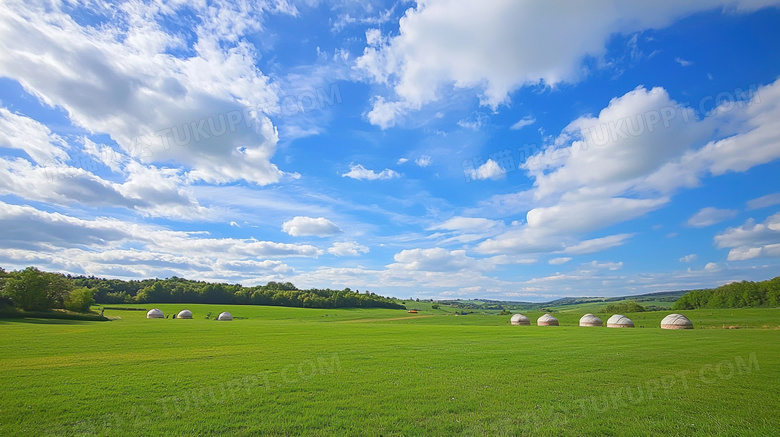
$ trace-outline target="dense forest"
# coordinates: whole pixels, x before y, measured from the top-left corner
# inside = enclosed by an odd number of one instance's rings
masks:
[[[316,308],[345,308],[349,307],[406,309],[393,300],[367,291],[363,292],[346,288],[342,290],[320,289],[299,290],[291,283],[270,282],[265,285],[246,287],[238,284],[214,283],[179,278],[134,280],[129,281],[44,272],[32,267],[20,271],[8,272],[0,269],[0,304],[12,305],[25,310],[39,310],[57,308],[89,308],[85,302],[103,304],[168,303],[248,304]]]
[[[686,293],[674,305],[673,309],[678,310],[709,308],[715,309],[720,308],[755,307],[775,307],[780,306],[780,277],[776,277],[770,280],[758,282],[746,281],[730,283],[713,289],[696,290]]]

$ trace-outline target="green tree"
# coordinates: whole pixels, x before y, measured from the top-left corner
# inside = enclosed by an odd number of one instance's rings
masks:
[[[93,291],[87,288],[78,288],[71,291],[65,301],[65,309],[76,312],[86,313],[90,311],[90,308],[94,303]]]
[[[15,306],[27,311],[38,310],[44,310],[63,307],[65,298],[72,288],[72,282],[61,275],[43,272],[32,266],[11,275],[6,281],[5,290],[6,295],[11,298]]]

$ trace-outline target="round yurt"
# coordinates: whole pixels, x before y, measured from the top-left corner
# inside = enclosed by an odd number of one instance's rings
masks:
[[[149,310],[146,317],[151,319],[152,318],[165,318],[164,314],[163,313],[160,309],[155,308],[150,310]]]
[[[615,314],[607,320],[607,327],[614,328],[633,328],[634,326],[633,321],[625,316],[619,314]]]
[[[217,320],[222,321],[232,321],[233,319],[232,315],[228,312],[223,312],[221,313],[220,313],[217,319]]]
[[[670,314],[664,318],[661,322],[661,329],[693,329],[693,325],[691,321],[685,316],[680,314]]]
[[[540,326],[559,326],[559,322],[556,318],[549,314],[544,314],[544,315],[538,318],[537,321],[537,325]]]
[[[603,321],[598,317],[592,314],[588,313],[583,316],[582,317],[579,322],[579,326],[584,327],[599,327],[603,326]]]
[[[183,319],[191,319],[193,318],[192,313],[190,310],[185,309],[183,310],[182,310],[177,314],[176,318]]]
[[[513,314],[510,320],[511,325],[530,325],[530,321],[529,318],[522,314]]]

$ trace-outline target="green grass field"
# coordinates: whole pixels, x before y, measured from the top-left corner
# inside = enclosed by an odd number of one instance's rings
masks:
[[[154,305],[169,314],[186,307],[194,312],[194,320],[145,319],[145,312],[105,310],[105,316],[122,318],[107,322],[27,319],[0,321],[0,435],[547,435],[777,435],[780,430],[780,309],[755,309],[685,311],[698,329],[683,331],[660,330],[658,325],[667,312],[629,314],[637,329],[581,328],[575,325],[585,311],[573,309],[555,313],[563,327],[509,326],[509,316],[482,315],[454,316],[447,310],[424,309],[417,315],[398,310],[330,310],[248,306],[166,305]],[[204,319],[226,309],[237,319],[231,323]],[[542,313],[528,312],[533,322]],[[742,329],[721,329],[734,324]]]

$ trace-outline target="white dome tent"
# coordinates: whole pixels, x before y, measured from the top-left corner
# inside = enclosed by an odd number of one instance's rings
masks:
[[[603,321],[598,317],[590,313],[583,315],[579,322],[579,326],[584,327],[599,327],[603,326]]]
[[[664,318],[661,322],[661,329],[693,329],[693,325],[691,321],[685,316],[680,314],[670,314]]]
[[[537,326],[559,326],[559,322],[556,318],[549,314],[545,314],[543,315],[537,319]]]
[[[634,324],[632,320],[623,315],[616,314],[608,319],[607,323],[607,327],[612,328],[633,328]]]
[[[217,320],[222,321],[232,321],[233,319],[232,315],[228,312],[223,312],[221,313],[220,313],[217,319]]]
[[[192,319],[193,317],[192,313],[190,310],[184,309],[179,312],[176,316],[177,319]]]
[[[148,311],[146,316],[148,319],[159,318],[161,319],[165,317],[163,313],[160,309],[154,308]]]
[[[510,320],[511,325],[516,325],[514,326],[523,325],[530,325],[530,321],[529,318],[522,314],[518,313],[518,314],[513,314]]]

